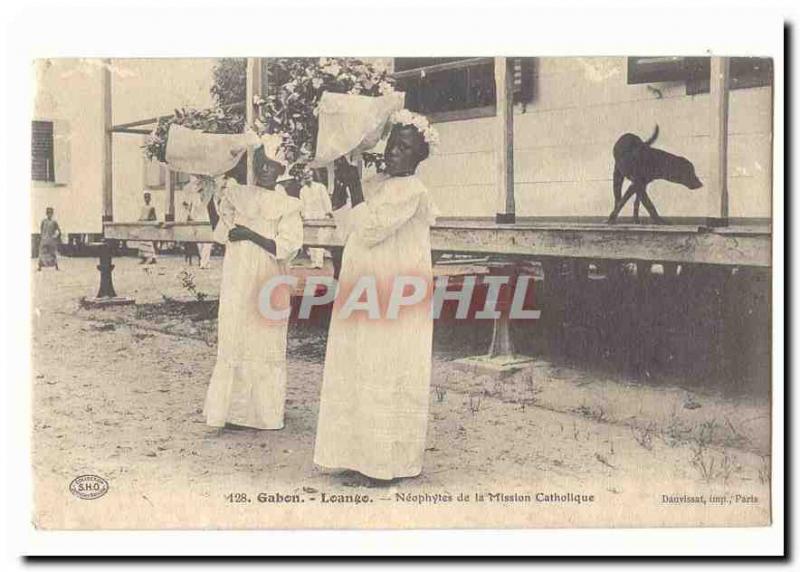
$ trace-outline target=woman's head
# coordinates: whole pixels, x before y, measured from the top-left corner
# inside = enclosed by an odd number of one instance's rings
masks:
[[[429,156],[430,148],[422,133],[414,125],[400,124],[395,124],[392,129],[384,151],[385,170],[389,175],[398,176],[413,174],[419,163]]]
[[[46,210],[46,217],[51,219],[54,213],[54,209],[51,207],[47,207]]]
[[[280,163],[267,158],[263,148],[257,148],[254,153],[254,173],[257,185],[268,188],[274,188],[277,181],[278,177],[282,175],[286,170],[285,166]]]

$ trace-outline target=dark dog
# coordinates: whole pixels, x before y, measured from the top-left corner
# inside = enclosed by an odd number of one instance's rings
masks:
[[[616,142],[613,149],[615,164],[613,179],[613,189],[615,205],[608,219],[609,224],[614,223],[620,212],[631,196],[636,195],[634,206],[634,222],[639,223],[639,203],[644,205],[653,221],[658,224],[667,224],[666,220],[661,217],[646,192],[647,187],[652,181],[660,179],[683,185],[690,189],[699,189],[703,184],[696,175],[693,164],[685,158],[651,147],[652,143],[657,139],[660,130],[656,124],[654,132],[646,141],[631,133],[624,134]],[[632,182],[623,196],[622,186],[625,178]]]

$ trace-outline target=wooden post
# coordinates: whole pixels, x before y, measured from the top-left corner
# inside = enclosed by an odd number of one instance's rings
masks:
[[[496,167],[497,203],[496,222],[500,224],[510,224],[515,222],[513,147],[513,60],[505,57],[495,57],[494,62],[497,116],[496,127]],[[533,360],[516,354],[511,333],[510,311],[513,289],[520,274],[520,267],[513,262],[490,265],[490,274],[509,277],[509,283],[501,288],[497,305],[500,317],[494,320],[492,339],[488,353],[481,365],[501,372],[514,371]]]
[[[113,186],[112,153],[113,149],[111,81],[110,69],[111,65],[110,59],[103,59],[101,69],[101,79],[103,130],[104,141],[101,158],[102,182],[102,218],[103,230],[105,235],[104,223],[113,222]],[[113,283],[112,243],[105,239],[99,247],[98,257],[99,261],[97,268],[100,273],[100,283],[96,297],[85,301],[89,306],[101,306],[127,304],[135,303],[132,298],[117,297]]]
[[[711,226],[727,226],[729,212],[727,176],[728,111],[729,107],[729,57],[711,57],[710,92],[710,149],[711,163],[710,190],[714,199],[714,210],[708,222]]]
[[[508,277],[508,283],[500,287],[496,307],[501,316],[494,321],[493,333],[488,354],[489,358],[505,358],[509,360],[515,360],[515,348],[510,329],[510,312],[514,287],[519,276],[518,266],[514,265],[501,264],[496,266],[489,266],[490,275]]]
[[[174,222],[176,213],[175,208],[175,191],[177,175],[173,170],[166,166],[167,171],[166,176],[167,198],[167,207],[165,215],[165,222]]]
[[[265,61],[261,58],[248,58],[246,72],[246,94],[245,111],[246,115],[245,130],[252,127],[257,116],[257,108],[254,102],[255,96],[262,96],[266,91],[266,78]],[[254,167],[253,157],[254,149],[248,149],[247,154],[247,184],[251,185],[255,184]]]
[[[496,223],[515,223],[513,143],[513,60],[505,57],[496,57],[494,65],[496,90],[497,124],[496,180],[498,194]]]
[[[103,172],[102,187],[102,222],[113,222],[113,174],[112,167],[113,163],[112,146],[113,140],[112,125],[111,80],[110,69],[111,63],[110,59],[103,59],[101,69],[101,80],[104,139],[101,161],[101,167]]]
[[[103,59],[101,71],[104,141],[101,161],[103,174],[102,185],[102,223],[113,222],[113,134],[111,130],[113,122],[111,100],[111,80],[110,69],[111,63],[110,59]],[[112,275],[114,267],[112,263],[111,245],[105,240],[100,248],[98,270],[100,274],[100,284],[96,298],[100,300],[116,298],[116,293],[114,289]]]

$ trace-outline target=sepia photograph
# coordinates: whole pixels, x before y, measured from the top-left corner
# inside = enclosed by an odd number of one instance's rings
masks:
[[[362,3],[230,6],[162,2],[98,10],[21,5],[11,10],[4,45],[8,129],[2,135],[7,174],[4,370],[4,440],[0,534],[21,566],[37,556],[565,556],[786,555],[786,424],[791,415],[785,369],[787,179],[785,125],[792,26],[768,8],[689,7],[676,0],[625,12],[622,0],[577,10],[577,3],[527,9],[512,1],[486,4],[388,2],[384,10]]]
[[[31,223],[34,521],[42,529],[667,526],[764,526],[770,524],[771,441],[771,222],[774,66],[771,57],[490,57],[353,57],[154,59],[45,58],[35,61],[36,97],[31,125]]]

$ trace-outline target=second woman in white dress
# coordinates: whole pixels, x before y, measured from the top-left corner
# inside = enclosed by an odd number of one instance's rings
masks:
[[[260,148],[255,153],[256,185],[239,185],[231,179],[216,193],[211,214],[215,241],[226,245],[223,267],[218,323],[218,354],[205,402],[205,413],[208,425],[221,428],[228,424],[259,429],[281,429],[284,425],[284,410],[286,387],[286,348],[288,320],[268,320],[259,311],[259,293],[270,278],[287,273],[287,263],[302,246],[303,236],[300,201],[287,195],[275,182],[284,168],[279,162],[269,160]]]

